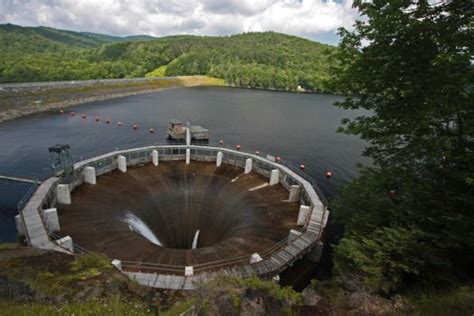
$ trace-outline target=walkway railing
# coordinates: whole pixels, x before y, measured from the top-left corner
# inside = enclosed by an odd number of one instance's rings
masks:
[[[162,271],[169,272],[179,275],[183,275],[185,270],[186,265],[177,265],[145,262],[127,261],[121,260],[122,267],[139,271],[156,272]],[[211,261],[203,263],[191,264],[195,272],[213,271],[229,267],[231,267],[243,264],[248,264],[250,261],[250,254],[245,254],[224,259]],[[270,247],[258,253],[262,258],[267,258],[271,256],[271,254],[279,250],[288,243],[288,236]],[[305,228],[301,227],[298,231],[303,232]]]
[[[216,153],[222,149],[223,154],[223,162],[242,167],[246,158],[251,157],[255,160],[254,171],[268,176],[269,172],[281,165],[282,174],[281,183],[288,188],[291,184],[300,183],[302,187],[301,203],[311,202],[314,210],[318,205],[318,216],[312,222],[309,218],[307,224],[300,228],[299,232],[307,238],[300,244],[296,251],[289,251],[294,242],[290,243],[286,237],[258,254],[268,262],[280,253],[284,258],[277,265],[279,269],[292,263],[298,257],[318,243],[324,228],[324,219],[326,211],[326,199],[313,179],[289,161],[283,160],[278,162],[263,158],[261,152],[258,158],[255,152],[244,149],[238,150],[227,145],[212,143],[199,143],[191,145],[191,159],[209,161],[216,158]],[[183,159],[185,150],[187,146],[183,143],[171,142],[150,144],[149,142],[140,147],[138,143],[124,144],[120,148],[116,147],[111,151],[106,148],[80,156],[75,166],[74,183],[71,187],[82,184],[83,179],[82,168],[88,165],[96,167],[97,176],[117,168],[116,156],[125,155],[129,164],[133,165],[151,161],[151,151],[156,148],[164,161],[169,160]],[[126,261],[121,261],[122,267],[134,271],[143,271],[179,275],[184,275],[186,266],[157,263]],[[209,262],[192,264],[195,273],[211,271],[250,264],[250,255],[246,254]],[[92,253],[79,245],[74,244],[74,251],[81,255]],[[62,237],[58,234],[51,234],[54,240]],[[28,200],[32,193],[28,193],[23,200]]]
[[[168,140],[167,141],[145,142],[134,142],[123,144],[119,146],[107,146],[97,150],[84,153],[79,154],[81,155],[74,155],[74,161],[78,162],[82,161],[115,151],[130,150],[136,148],[154,146],[160,147],[165,146],[185,146],[184,142]],[[289,168],[310,183],[314,188],[320,199],[324,205],[328,205],[328,201],[314,178],[307,173],[300,169],[300,166],[291,161],[283,158],[279,163]],[[236,148],[228,144],[221,144],[217,142],[210,141],[210,142],[194,142],[190,145],[194,146],[222,148],[232,150],[236,150]],[[245,147],[238,150],[240,152],[244,154],[250,154],[255,155],[257,151],[250,148]],[[265,157],[267,153],[259,149],[259,154],[261,157]]]

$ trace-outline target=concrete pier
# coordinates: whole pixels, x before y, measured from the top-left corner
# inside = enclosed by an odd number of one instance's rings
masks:
[[[297,225],[305,225],[311,212],[311,208],[310,207],[305,205],[301,205],[299,210],[297,222]]]
[[[48,209],[42,210],[43,215],[43,219],[44,221],[49,234],[60,231],[60,227],[58,215],[57,210],[56,208],[52,208]]]
[[[194,275],[193,270],[193,266],[186,266],[185,269],[185,276],[192,276]]]
[[[189,146],[190,146],[191,142],[191,132],[189,127],[187,128],[186,129],[186,145]]]
[[[159,157],[158,152],[157,150],[153,150],[152,153],[152,162],[154,166],[158,166],[159,164]]]
[[[269,183],[270,186],[275,185],[279,183],[279,177],[280,173],[278,169],[273,169],[271,172]]]
[[[188,149],[190,148],[186,149],[186,164],[189,165],[190,163],[190,149]]]
[[[16,215],[15,218],[15,222],[18,236],[25,236],[24,224],[22,219],[21,215]]]
[[[222,165],[223,154],[220,150],[217,154],[216,162],[216,166],[219,167]]]
[[[90,184],[95,185],[96,183],[96,171],[94,167],[88,166],[84,168],[84,182]]]
[[[112,260],[111,264],[117,268],[118,270],[122,271],[122,264],[121,260],[115,259],[113,260]]]
[[[324,244],[320,241],[311,251],[307,256],[307,258],[311,261],[315,263],[319,263],[321,259]]]
[[[252,160],[253,159],[250,158],[246,159],[245,164],[245,169],[244,173],[247,174],[251,172],[252,170]]]
[[[122,155],[119,155],[117,158],[118,165],[118,169],[124,173],[127,172],[127,166],[126,157]]]
[[[291,243],[297,239],[302,235],[302,233],[296,230],[292,229],[289,232],[288,239],[288,243]]]
[[[70,189],[68,184],[58,184],[56,188],[57,203],[58,202],[60,204],[64,204],[68,205],[71,204],[71,196]]]
[[[64,237],[55,241],[55,243],[59,246],[68,250],[71,252],[75,251],[74,250],[72,239],[70,236],[65,236],[67,237]]]
[[[293,185],[290,187],[289,194],[288,202],[298,202],[300,198],[300,195],[301,189],[300,185]]]
[[[257,253],[253,253],[250,258],[250,264],[252,264],[257,263],[262,261],[264,259]]]

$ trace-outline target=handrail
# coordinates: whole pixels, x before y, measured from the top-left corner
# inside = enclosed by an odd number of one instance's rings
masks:
[[[214,269],[229,266],[235,265],[239,263],[245,262],[249,262],[250,258],[248,254],[246,255],[242,255],[219,260],[216,260],[198,264],[193,264],[193,268],[195,272]],[[152,270],[175,271],[180,272],[184,272],[185,265],[178,265],[155,263],[146,262],[126,261],[121,260],[122,266],[126,266],[132,268],[142,268]],[[288,236],[282,240],[276,243],[258,254],[264,258],[269,256],[275,251],[282,248],[286,245],[288,241]],[[303,227],[298,230],[300,232],[304,231]]]
[[[181,265],[128,261],[124,260],[121,266],[134,269],[141,269],[174,272],[181,274],[184,273],[185,266]],[[215,269],[239,264],[243,262],[249,262],[250,258],[248,254],[202,263],[198,263],[192,266],[196,272]],[[185,144],[181,142],[158,142],[150,144],[148,141],[144,146],[140,148],[140,144],[134,143],[122,145],[121,148],[115,147],[114,151],[123,151],[138,152],[143,151],[147,146],[151,149],[164,147],[173,149],[173,147],[186,148]],[[326,205],[327,201],[319,188],[313,178],[295,166],[290,161],[285,160],[271,163],[276,164],[280,164],[293,172],[311,185],[321,201]],[[192,143],[191,147],[203,147],[203,149],[211,146],[214,150],[221,148],[231,150],[236,154],[240,153],[243,155],[251,155],[255,158],[255,152],[250,152],[247,150],[237,150],[227,145],[212,143]],[[262,258],[267,258],[273,253],[278,250],[282,250],[288,242],[288,237],[287,237],[259,253]],[[110,153],[112,157],[115,153],[103,148],[99,152],[89,153],[84,156],[97,157]],[[75,253],[81,254],[89,254],[94,252],[92,252],[74,243],[73,244]],[[312,241],[310,246],[318,241],[324,228],[321,226],[319,230],[318,240]],[[50,235],[54,238],[62,238],[59,234],[54,233]],[[29,189],[27,199],[30,197],[35,190]],[[301,232],[305,231],[307,227],[305,225],[297,230]],[[89,160],[82,155],[79,160],[84,161]],[[290,261],[294,259],[295,255],[291,255]],[[24,205],[19,203],[19,209]]]
[[[119,146],[112,146],[112,148],[101,148],[101,149],[83,154],[74,158],[74,162],[79,162],[108,153],[112,151],[133,150],[134,148],[147,147],[178,146],[182,147],[187,145],[183,142],[179,141],[168,140],[168,141],[145,142],[135,142],[123,144]],[[299,168],[290,160],[283,159],[278,163],[289,168],[294,172],[306,180],[312,185],[323,204],[327,206],[328,202],[319,186],[313,177],[303,171]],[[191,146],[220,148],[234,150],[229,144],[222,144],[212,141],[207,142],[192,142]],[[243,154],[247,154],[254,155],[256,152],[245,148],[238,150]],[[263,152],[259,154],[263,156]]]

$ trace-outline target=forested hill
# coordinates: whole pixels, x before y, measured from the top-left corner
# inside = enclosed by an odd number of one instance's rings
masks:
[[[76,32],[56,29],[48,27],[26,27],[10,24],[0,25],[0,42],[2,47],[1,54],[19,54],[45,52],[52,52],[55,50],[66,50],[72,48],[89,48],[98,46],[108,42],[131,41],[138,40],[142,41],[154,39],[156,38],[144,35],[121,37],[85,32]]]
[[[301,38],[273,32],[257,33],[249,33],[223,37],[193,36],[184,35],[155,38],[144,36],[135,36],[123,38],[93,33],[79,33],[42,27],[30,28],[8,24],[0,26],[0,82],[15,82],[71,80],[157,76],[194,75],[208,75],[224,79],[230,84],[238,86],[288,90],[296,90],[298,86],[310,91],[327,91],[326,82],[329,76],[330,56],[337,48]]]

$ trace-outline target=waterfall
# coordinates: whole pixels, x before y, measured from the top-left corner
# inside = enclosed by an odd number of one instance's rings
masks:
[[[192,249],[196,249],[197,247],[198,239],[200,231],[199,229],[198,229],[195,234],[194,237],[192,244]]]
[[[138,217],[132,213],[128,212],[127,212],[123,220],[124,223],[128,224],[129,229],[134,232],[142,236],[151,242],[159,246],[163,246],[161,242],[159,240],[147,225]]]

